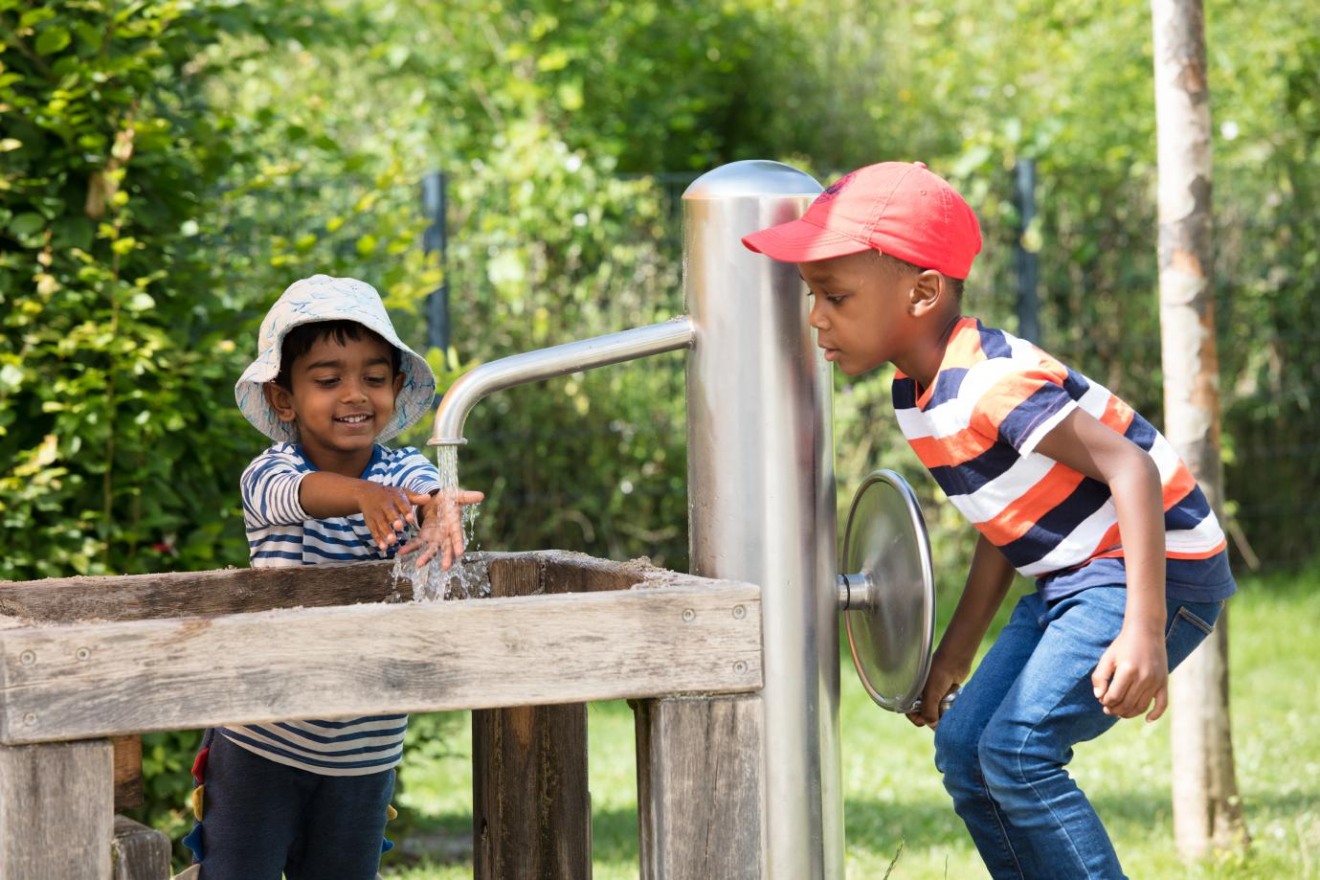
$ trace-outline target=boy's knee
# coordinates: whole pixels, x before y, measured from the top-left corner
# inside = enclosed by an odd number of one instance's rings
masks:
[[[947,720],[943,720],[936,728],[934,734],[934,759],[937,770],[946,776],[963,776],[978,765],[979,733],[968,731]]]
[[[986,786],[993,792],[1001,792],[1019,787],[1023,781],[1020,750],[1003,741],[992,736],[986,736],[981,739],[978,751],[981,770]]]

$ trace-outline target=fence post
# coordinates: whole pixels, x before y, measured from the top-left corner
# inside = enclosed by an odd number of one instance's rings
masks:
[[[1019,225],[1017,241],[1015,248],[1015,263],[1017,278],[1017,302],[1018,336],[1036,343],[1041,343],[1039,319],[1038,274],[1038,256],[1036,250],[1026,246],[1026,237],[1036,214],[1036,163],[1033,158],[1018,159],[1015,168],[1015,200],[1019,215]]]
[[[447,177],[443,171],[433,171],[422,177],[422,200],[423,210],[429,222],[423,233],[423,249],[426,254],[438,253],[442,273],[444,269],[447,246]],[[447,351],[450,339],[448,277],[444,273],[438,288],[429,294],[426,301],[427,347]]]

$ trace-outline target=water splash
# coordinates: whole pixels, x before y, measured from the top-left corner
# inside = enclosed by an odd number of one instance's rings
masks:
[[[419,568],[416,563],[417,553],[396,557],[392,574],[396,583],[405,580],[411,584],[413,601],[424,602],[489,596],[490,590],[487,563],[480,555],[472,553],[478,548],[473,542],[478,505],[468,505],[463,508],[462,529],[464,543],[467,550],[463,559],[453,564],[448,571],[442,569],[438,557]],[[453,493],[459,489],[457,469],[457,445],[446,445],[437,447],[437,465],[441,482],[440,494]],[[405,543],[415,535],[416,529],[412,527],[404,538]]]

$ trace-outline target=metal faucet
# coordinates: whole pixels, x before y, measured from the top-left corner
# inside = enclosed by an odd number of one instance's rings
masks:
[[[689,317],[683,316],[664,322],[518,354],[482,364],[464,374],[445,392],[437,410],[429,445],[458,445],[466,443],[463,428],[467,415],[477,402],[492,393],[519,385],[693,346],[696,335],[695,325]]]

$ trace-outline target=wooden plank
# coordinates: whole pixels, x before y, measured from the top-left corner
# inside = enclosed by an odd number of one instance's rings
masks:
[[[394,711],[435,711],[578,702],[690,692],[747,692],[762,687],[760,588],[753,585],[675,575],[665,585],[613,592],[289,610],[205,618],[30,627],[0,630],[0,742],[17,744],[306,717],[342,717]]]
[[[498,880],[514,877],[530,880],[590,880],[592,869],[591,842],[591,809],[587,773],[587,712],[585,704],[526,706],[473,711],[473,769],[474,880]],[[563,571],[550,572],[544,564],[490,568],[491,595],[499,598],[547,593],[579,592],[597,586],[602,568],[572,565],[572,578]],[[611,578],[618,566],[609,566],[603,573]]]
[[[172,618],[258,612],[282,608],[315,607],[411,600],[411,586],[405,581],[396,583],[393,560],[279,569],[239,569],[118,576],[56,578],[21,582],[0,582],[0,616],[36,623],[62,623]],[[619,563],[564,551],[539,551],[522,553],[478,553],[465,557],[464,564],[472,571],[488,565],[534,569],[543,583],[549,578],[563,585],[561,592],[626,589],[665,572],[642,562]]]
[[[556,592],[595,592],[628,589],[656,573],[657,569],[644,560],[620,563],[576,554],[557,553],[545,555],[541,560],[544,571],[544,581],[548,584],[553,584]]]
[[[393,580],[393,561],[314,566],[284,569],[242,569],[119,576],[61,578],[0,584],[0,615],[41,623],[69,623],[81,621],[114,621],[220,615],[296,607],[316,607],[391,600],[396,590]]]
[[[641,701],[636,707],[639,825],[642,880],[760,880],[768,876],[763,833],[766,812],[764,778],[765,748],[762,701],[758,694],[738,697],[674,698]]]
[[[113,819],[112,747],[108,740],[13,747],[0,746],[0,878],[18,880],[110,880]]]

